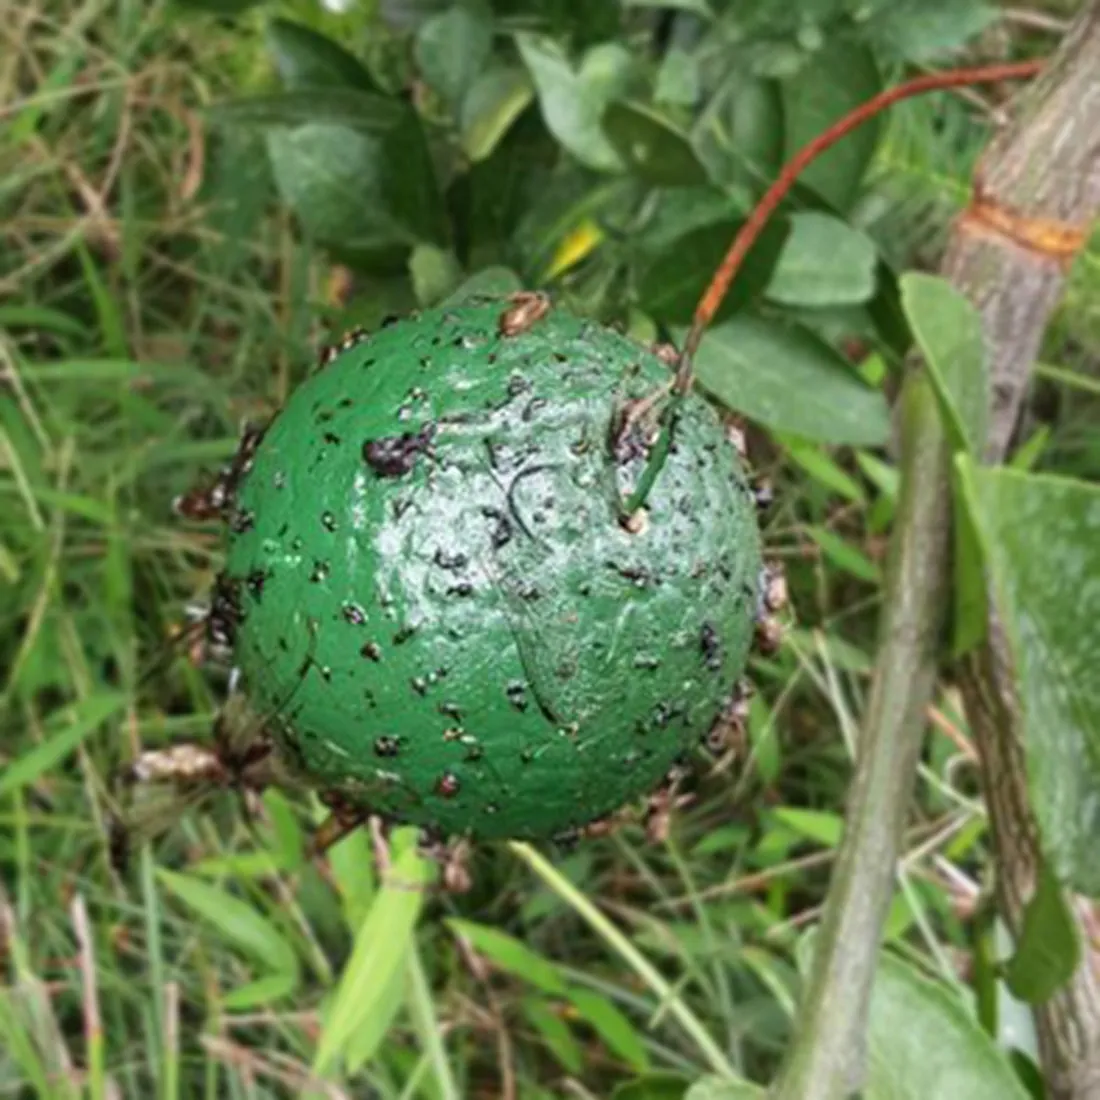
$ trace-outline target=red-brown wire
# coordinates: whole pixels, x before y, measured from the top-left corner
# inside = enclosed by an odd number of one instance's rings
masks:
[[[933,90],[1033,77],[1046,62],[1039,60],[1005,63],[956,69],[922,75],[883,91],[855,108],[800,149],[784,166],[741,227],[698,304],[680,356],[676,385],[677,392],[684,393],[691,387],[693,358],[704,332],[715,316],[742,264],[768,220],[773,215],[803,171],[819,156],[860,125],[896,102]]]

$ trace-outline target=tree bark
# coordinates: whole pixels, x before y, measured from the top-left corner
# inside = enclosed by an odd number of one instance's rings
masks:
[[[991,427],[987,459],[997,463],[1006,454],[1049,318],[1062,291],[1066,273],[1100,207],[1100,4],[1090,0],[1040,77],[1023,92],[1014,121],[991,143],[979,167],[972,204],[955,229],[942,269],[945,275],[971,298],[983,316],[991,356]]]
[[[1100,0],[1092,0],[1079,14],[1066,39],[1042,76],[1024,93],[1014,122],[993,142],[982,161],[972,206],[954,229],[942,272],[972,301],[982,316],[990,356],[991,412],[986,462],[1000,463],[1008,452],[1047,324],[1062,291],[1067,270],[1092,221],[1100,214]],[[1041,856],[1038,828],[1028,800],[1022,718],[1004,627],[994,609],[990,615],[988,639],[959,669],[960,686],[979,755],[996,859],[998,902],[1003,919],[1014,936],[1019,934]],[[1089,951],[1070,983],[1034,1010],[1041,1060],[1051,1100],[1097,1100],[1100,1096],[1100,983]]]

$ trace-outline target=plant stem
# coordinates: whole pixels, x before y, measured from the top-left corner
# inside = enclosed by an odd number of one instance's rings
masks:
[[[866,1022],[882,932],[890,902],[902,828],[907,814],[924,730],[924,714],[935,684],[937,651],[947,603],[950,518],[950,454],[930,382],[918,365],[913,366],[901,392],[901,494],[883,600],[885,610],[872,688],[862,726],[846,824],[817,939],[814,962],[793,1039],[774,1089],[775,1100],[838,1100],[859,1087],[865,1067]]]

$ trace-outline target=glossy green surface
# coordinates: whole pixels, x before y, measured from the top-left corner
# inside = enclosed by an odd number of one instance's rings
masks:
[[[617,494],[628,495],[644,464],[645,448],[616,460],[609,443],[613,416],[624,399],[649,395],[670,373],[653,355],[617,334],[556,309],[518,336],[499,335],[501,301],[422,313],[385,328],[343,353],[299,388],[270,427],[239,490],[227,567],[242,605],[235,654],[255,706],[271,716],[282,747],[310,782],[398,820],[479,837],[548,837],[602,816],[655,787],[677,758],[704,736],[745,665],[752,632],[761,560],[755,511],[745,476],[715,414],[701,398],[688,400],[672,452],[650,498],[647,529],[631,535],[617,523]]]

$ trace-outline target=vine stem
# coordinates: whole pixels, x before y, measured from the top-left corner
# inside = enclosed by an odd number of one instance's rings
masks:
[[[705,330],[713,320],[742,264],[765,226],[806,168],[848,134],[895,103],[930,91],[1032,77],[1042,69],[1044,61],[1024,61],[954,69],[922,75],[883,91],[855,108],[804,146],[786,163],[741,227],[698,304],[680,355],[676,378],[676,391],[681,394],[688,393],[692,383],[694,357]]]
[[[845,823],[793,1035],[771,1095],[774,1100],[840,1100],[861,1087],[866,1069],[867,1023],[881,940],[893,890],[900,838],[909,809],[925,726],[924,716],[936,682],[939,647],[948,602],[951,513],[950,454],[932,386],[925,370],[909,370],[899,399],[901,487],[882,600],[882,618],[873,679],[861,725]]]

